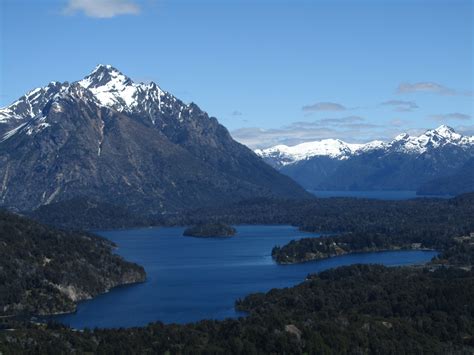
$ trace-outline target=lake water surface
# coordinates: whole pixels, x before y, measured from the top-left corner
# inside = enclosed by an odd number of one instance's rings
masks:
[[[360,191],[353,191],[343,190],[337,191],[315,190],[307,190],[311,193],[317,197],[323,198],[336,197],[343,197],[362,198],[382,200],[405,200],[417,198],[441,198],[445,199],[453,197],[449,195],[417,195],[416,191],[406,190],[382,190]]]
[[[430,260],[437,253],[429,251],[405,251],[355,254],[302,264],[288,265],[276,265],[271,258],[271,249],[276,245],[283,245],[294,239],[319,235],[302,232],[291,226],[237,226],[237,236],[230,238],[204,239],[181,236],[184,228],[153,228],[97,232],[118,244],[117,253],[129,260],[143,265],[147,273],[147,282],[140,284],[117,288],[92,300],[81,302],[76,313],[55,317],[56,320],[77,328],[142,326],[154,321],[161,321],[165,323],[183,323],[206,319],[220,319],[239,316],[234,307],[234,301],[251,293],[267,291],[271,289],[292,286],[303,281],[308,274],[343,265],[358,263],[378,263],[392,266],[422,263]]]

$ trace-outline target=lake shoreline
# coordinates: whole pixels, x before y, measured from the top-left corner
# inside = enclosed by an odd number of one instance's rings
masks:
[[[333,254],[321,257],[317,256],[313,258],[309,258],[296,261],[280,262],[274,259],[278,265],[292,265],[315,262],[328,259],[352,255],[362,254],[379,253],[398,251],[430,251],[439,253],[439,251],[435,249],[429,248],[399,248],[395,247],[393,248],[370,249],[362,250],[352,251],[339,254]],[[427,261],[418,265],[426,265],[431,261]]]
[[[386,200],[399,200],[422,199],[424,198],[429,199],[449,199],[455,197],[450,195],[419,194],[416,190],[314,190],[306,190],[318,198],[350,198],[363,199]]]
[[[311,236],[318,239],[323,234],[297,230],[296,226],[282,225],[247,225],[234,225],[239,233],[237,238],[182,238],[183,227],[168,227],[106,231],[98,233],[118,245],[115,252],[124,258],[143,266],[147,274],[147,282],[117,287],[92,299],[79,302],[75,313],[51,317],[55,321],[76,329],[93,328],[123,328],[140,327],[152,322],[161,322],[165,324],[187,324],[205,320],[235,319],[244,316],[236,307],[236,301],[251,294],[289,287],[302,283],[309,274],[354,264],[411,265],[429,261],[434,255],[416,251],[397,251],[385,253],[373,253],[350,255],[297,265],[277,265],[270,255],[272,247]]]

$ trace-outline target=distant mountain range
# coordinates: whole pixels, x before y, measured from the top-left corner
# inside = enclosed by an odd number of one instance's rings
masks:
[[[392,142],[374,141],[364,144],[351,144],[335,139],[330,139],[304,143],[294,146],[278,145],[270,148],[254,151],[270,165],[278,169],[298,182],[308,190],[417,190],[425,194],[457,194],[474,190],[474,179],[468,177],[474,173],[472,161],[474,154],[474,137],[464,136],[457,133],[450,127],[443,125],[435,129],[427,131],[419,136],[411,136],[405,133],[398,135]],[[460,184],[460,179],[466,182]]]
[[[51,82],[46,86],[32,90],[7,107],[0,110],[0,205],[20,210],[33,210],[42,206],[78,198],[92,198],[97,201],[125,207],[134,213],[155,214],[235,201],[253,197],[308,197],[306,191],[293,181],[266,164],[251,150],[233,140],[226,129],[214,117],[210,117],[194,103],[186,104],[153,83],[136,83],[110,65],[99,65],[85,78],[76,82]]]

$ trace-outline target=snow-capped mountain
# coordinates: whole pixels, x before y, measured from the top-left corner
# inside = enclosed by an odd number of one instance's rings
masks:
[[[411,136],[406,133],[398,135],[393,141],[386,145],[385,149],[392,149],[403,153],[420,154],[427,152],[433,149],[437,149],[451,145],[469,149],[474,145],[474,136],[464,136],[455,132],[454,128],[444,125],[442,125],[437,128],[432,130],[428,130],[419,136]]]
[[[363,146],[362,144],[350,144],[337,139],[325,139],[325,140],[302,143],[294,146],[279,145],[265,149],[259,149],[255,150],[255,153],[265,159],[272,159],[277,166],[284,166],[290,164],[316,156],[325,156],[336,159],[346,159]]]
[[[307,193],[294,182],[262,162],[252,151],[233,140],[227,130],[194,103],[186,104],[153,83],[136,83],[111,65],[99,65],[85,78],[75,82],[52,82],[44,87],[32,90],[7,107],[0,109],[0,204],[24,210],[30,210],[46,204],[89,196],[104,202],[126,206],[134,211],[152,213],[204,206],[209,204],[233,201],[256,196],[305,197]]]
[[[377,140],[362,144],[348,143],[338,139],[326,139],[318,141],[306,142],[293,146],[279,145],[264,149],[256,149],[255,153],[260,156],[272,165],[277,166],[284,166],[317,157],[326,157],[339,160],[346,160],[353,156],[366,153],[375,150],[383,150],[411,154],[421,154],[433,149],[437,149],[442,147],[451,145],[469,149],[474,146],[474,137],[464,136],[455,132],[453,128],[445,125],[441,125],[437,129],[429,130],[419,136],[411,136],[407,133],[403,133],[397,136],[390,142],[386,142]]]
[[[42,109],[53,96],[58,93],[62,86],[59,82],[51,82],[45,87],[33,89],[26,94],[7,107],[0,109],[0,123],[4,124],[13,121],[20,121],[33,118],[41,113]]]
[[[364,144],[352,144],[333,139],[305,143],[290,147],[282,145],[254,151],[269,164],[291,177],[308,189],[333,190],[414,190],[433,179],[438,179],[453,173],[462,167],[468,159],[474,156],[474,137],[464,136],[455,132],[452,128],[444,125],[435,129],[429,130],[418,136],[411,136],[405,133],[399,135],[389,142],[375,141]]]
[[[7,107],[0,109],[0,139],[6,139],[19,132],[32,132],[41,130],[45,125],[42,112],[47,103],[51,104],[70,95],[72,90],[77,94],[88,92],[82,96],[94,101],[98,105],[131,115],[141,116],[141,120],[148,121],[154,124],[161,119],[166,126],[166,117],[177,113],[177,121],[181,121],[190,116],[193,104],[187,105],[172,95],[164,91],[156,84],[152,82],[148,84],[136,83],[112,66],[100,64],[92,72],[83,79],[73,83],[63,82],[52,82],[44,87],[34,89]],[[87,89],[82,91],[80,87]]]
[[[180,112],[191,108],[172,95],[162,90],[158,85],[153,82],[148,84],[140,83],[136,83],[116,69],[108,65],[100,65],[95,68],[93,72],[78,82],[82,86],[92,92],[101,105],[112,108],[121,112],[125,112],[135,114],[147,115],[154,124],[155,122],[155,115],[162,113],[166,113],[173,110]],[[177,118],[182,119],[182,114]]]

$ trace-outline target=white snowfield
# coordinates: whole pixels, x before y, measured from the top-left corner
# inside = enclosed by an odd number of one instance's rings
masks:
[[[411,136],[405,133],[397,136],[391,142],[373,141],[363,144],[359,144],[347,143],[338,139],[327,139],[316,141],[302,143],[294,146],[279,145],[265,149],[258,149],[254,152],[263,158],[271,159],[278,165],[283,166],[296,163],[300,161],[310,159],[314,157],[328,157],[334,159],[343,160],[355,155],[374,150],[381,150],[394,151],[409,154],[421,154],[431,149],[435,149],[448,145],[454,145],[462,148],[466,148],[474,146],[474,137],[464,136],[455,132],[454,129],[445,125],[441,125],[437,129],[429,130],[419,136]]]

